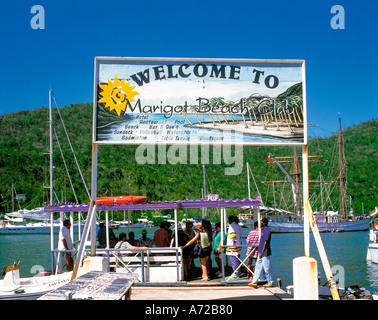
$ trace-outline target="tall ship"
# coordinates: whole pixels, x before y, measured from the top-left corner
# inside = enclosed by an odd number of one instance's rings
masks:
[[[300,233],[304,232],[304,217],[301,213],[299,190],[299,163],[296,148],[294,157],[274,157],[269,153],[268,160],[271,164],[276,164],[285,175],[288,180],[282,181],[270,181],[273,183],[290,183],[294,207],[293,211],[278,209],[275,206],[271,207],[262,206],[259,208],[261,216],[265,216],[269,221],[269,227],[273,233]],[[359,231],[364,231],[369,229],[370,217],[367,215],[355,216],[351,205],[348,213],[347,202],[346,164],[344,150],[344,143],[343,132],[341,126],[341,119],[339,115],[338,150],[338,161],[339,167],[337,180],[339,180],[340,194],[340,207],[338,211],[330,210],[324,210],[323,201],[323,195],[322,198],[320,212],[314,212],[314,219],[316,220],[319,232],[336,232]],[[243,208],[247,213],[239,214],[239,219],[242,225],[249,228],[253,228],[253,225],[257,218],[257,207],[253,213],[252,208],[248,207]],[[287,162],[287,158],[293,158],[295,166],[295,173],[291,175],[280,163]],[[320,183],[321,189],[324,183],[329,183],[329,181],[324,181],[321,177],[319,181],[311,181],[309,182]]]

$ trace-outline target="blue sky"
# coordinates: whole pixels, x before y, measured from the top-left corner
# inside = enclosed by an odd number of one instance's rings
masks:
[[[306,63],[308,121],[318,127],[309,129],[309,135],[327,136],[338,131],[338,112],[341,112],[343,128],[378,117],[378,0],[344,1],[257,1],[253,0],[215,1],[204,0],[184,1],[162,0],[116,1],[47,1],[43,0],[17,1],[2,3],[2,16],[0,20],[1,40],[0,114],[35,108],[48,105],[48,89],[53,89],[58,106],[93,101],[94,56],[152,57],[227,58],[268,59],[305,59]],[[33,5],[42,5],[45,11],[45,30],[32,30],[30,23],[34,15],[30,11]],[[331,13],[333,5],[342,5],[345,11],[345,29],[331,29],[331,19],[336,15]]]

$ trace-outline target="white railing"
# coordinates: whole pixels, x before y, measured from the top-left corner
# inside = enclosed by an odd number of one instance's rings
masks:
[[[183,273],[182,248],[157,248],[142,249],[126,249],[102,248],[96,249],[96,255],[107,258],[108,264],[108,272],[136,273],[140,275],[137,281],[143,283],[150,282],[180,282],[183,278]],[[73,257],[78,250],[61,250],[55,249],[51,252],[60,256],[62,252],[72,252]],[[90,249],[86,249],[85,252],[90,256]],[[165,278],[170,280],[164,281],[164,277]],[[163,281],[154,281],[159,279]],[[170,267],[170,271],[166,269]],[[171,273],[174,269],[174,274]],[[151,277],[154,280],[150,281]]]

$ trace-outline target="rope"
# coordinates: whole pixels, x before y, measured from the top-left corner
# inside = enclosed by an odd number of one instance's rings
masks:
[[[71,149],[76,163],[82,180],[86,190],[87,194],[90,200],[91,198],[90,194],[87,187],[87,186],[80,168],[80,166],[78,162],[73,148],[68,135],[66,128],[64,124],[63,119],[61,115],[55,99],[55,97],[53,94],[53,98],[59,115],[64,129],[66,135]]]
[[[78,201],[74,187],[70,176],[66,162],[60,145],[58,137],[54,128],[54,132],[57,142],[59,148],[63,161],[68,177],[71,187],[73,191],[76,202],[77,204],[78,202]]]

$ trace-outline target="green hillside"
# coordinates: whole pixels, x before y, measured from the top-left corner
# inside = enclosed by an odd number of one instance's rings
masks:
[[[49,155],[47,154],[49,142],[48,108],[43,107],[32,110],[0,115],[0,212],[9,212],[11,208],[11,184],[15,186],[17,193],[26,195],[26,199],[20,206],[31,208],[42,205],[48,200],[49,190],[43,187],[49,185]],[[98,196],[119,195],[146,195],[149,201],[156,200],[172,200],[200,198],[203,185],[203,171],[202,164],[138,164],[134,157],[137,146],[100,146],[98,157]],[[252,168],[253,175],[265,205],[273,206],[272,184],[262,183],[269,180],[284,180],[285,178],[276,165],[267,163],[267,156],[270,152],[275,156],[292,156],[294,151],[294,147],[243,147],[243,169],[240,175],[225,175],[225,168],[235,166],[224,164],[213,164],[211,148],[209,162],[206,166],[206,193],[217,193],[223,198],[244,198],[248,197],[246,165],[247,160]],[[372,120],[353,127],[347,128],[344,132],[346,147],[345,151],[348,164],[348,194],[353,197],[353,206],[356,214],[373,210],[377,203],[376,173],[378,144],[377,139],[378,120]],[[91,175],[92,104],[78,104],[61,108],[60,111],[70,138],[89,190]],[[335,161],[337,134],[326,138],[309,139],[309,155],[322,155],[323,163],[310,163],[310,180],[319,180],[319,170],[326,181],[329,175],[333,176],[332,192],[329,197],[334,200],[334,209],[338,208],[339,200],[336,196],[337,172],[329,169]],[[88,196],[79,174],[56,109],[53,109],[53,122],[79,202],[88,202]],[[54,187],[59,199],[69,202],[75,201],[58,145],[54,136]],[[289,184],[275,184],[275,200],[277,206],[286,207],[292,210],[292,198]],[[310,185],[310,192],[314,200],[318,197],[320,186]],[[255,185],[251,177],[252,198],[257,196]],[[292,164],[284,164],[289,172],[293,172]],[[313,203],[314,210],[320,206],[319,200]],[[158,151],[156,147],[155,158],[158,159]],[[280,194],[283,188],[287,195]],[[197,157],[201,158],[201,148]]]

